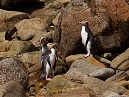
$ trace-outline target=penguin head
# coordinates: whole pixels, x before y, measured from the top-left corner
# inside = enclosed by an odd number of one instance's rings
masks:
[[[54,46],[57,44],[55,43],[48,43],[47,45],[47,49],[50,51],[53,47],[54,49]]]
[[[43,37],[40,39],[40,44],[44,44],[43,45],[48,43],[47,39]]]
[[[83,26],[87,26],[88,25],[88,21],[82,21],[78,23],[82,24]]]

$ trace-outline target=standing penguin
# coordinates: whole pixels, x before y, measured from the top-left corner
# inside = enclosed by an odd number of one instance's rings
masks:
[[[94,57],[94,39],[93,34],[90,29],[88,25],[88,22],[87,21],[83,21],[78,23],[82,24],[82,28],[81,33],[82,43],[84,44],[86,51],[87,49],[87,54],[84,55],[84,57],[86,57],[90,56],[91,53]]]
[[[43,44],[42,49],[42,54],[40,58],[40,63],[42,66],[42,75],[40,77],[41,79],[45,79],[44,78],[49,81],[52,79],[48,77],[50,73],[51,72],[54,77],[54,71],[53,67],[55,63],[56,57],[56,53],[54,48],[52,47],[57,44],[53,43],[48,43],[48,42],[45,38],[41,38],[40,42]]]

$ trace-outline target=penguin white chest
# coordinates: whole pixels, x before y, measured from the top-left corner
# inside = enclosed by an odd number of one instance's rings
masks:
[[[81,34],[82,42],[85,46],[86,42],[86,41],[88,37],[88,34],[85,30],[85,26],[82,26]]]

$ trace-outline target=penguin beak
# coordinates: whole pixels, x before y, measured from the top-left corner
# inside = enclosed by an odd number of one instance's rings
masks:
[[[87,21],[78,22],[81,24],[84,25],[88,22]]]

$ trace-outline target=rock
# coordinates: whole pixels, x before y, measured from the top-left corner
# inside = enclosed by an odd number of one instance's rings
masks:
[[[100,97],[126,97],[128,96],[123,96],[111,91],[107,91]]]
[[[127,2],[124,2],[124,0],[120,1],[122,0],[112,1],[112,2],[104,0],[98,1],[100,2],[94,1],[72,0],[68,6],[63,10],[60,18],[58,26],[56,27],[55,34],[55,41],[59,42],[58,43],[58,47],[61,53],[61,55],[60,55],[63,59],[68,56],[71,55],[79,53],[83,53],[87,51],[84,50],[84,47],[81,42],[81,38],[80,33],[81,29],[81,25],[79,25],[79,22],[83,20],[87,20],[89,22],[89,26],[94,35],[95,38],[94,38],[96,46],[97,52],[102,53],[102,52],[106,52],[115,51],[121,49],[125,49],[129,43],[127,40],[128,40],[128,30],[126,29],[129,29],[126,25],[128,25],[129,15],[128,6]],[[121,12],[125,12],[125,14],[123,13]],[[127,34],[123,33],[126,32]],[[118,6],[113,6],[116,5]],[[120,11],[120,15],[119,13]]]
[[[49,25],[52,23],[53,19],[57,16],[58,12],[52,9],[48,9],[44,8],[43,9],[39,9],[39,10],[33,12],[30,17],[33,18],[39,18],[43,19],[46,24]]]
[[[52,23],[55,25],[59,25],[58,24],[59,20],[58,22],[60,15],[61,17],[61,12],[53,19]]]
[[[118,56],[112,60],[111,67],[115,68],[116,69],[123,70],[127,70],[129,68],[128,63],[129,65],[129,49],[126,50],[126,51]]]
[[[120,94],[124,93],[126,90],[125,88],[119,85],[111,83],[106,82],[96,78],[90,77],[84,77],[83,80],[83,84],[85,84],[85,87],[90,89],[91,90],[96,94],[97,94],[98,97],[99,97],[105,93],[106,91],[110,91]]]
[[[93,17],[90,9],[87,4],[82,1],[78,0],[79,4],[75,4],[76,2],[76,0],[72,0],[68,6],[64,9],[61,15],[61,20],[63,21],[59,22],[59,28],[56,29],[58,30],[54,32],[56,32],[55,35],[56,36],[55,41],[57,41],[61,44],[58,45],[62,45],[59,48],[62,54],[62,56],[63,58],[76,53],[84,53],[84,47],[81,42],[81,37],[79,33],[80,33],[81,29],[81,25],[79,25],[79,22],[83,20],[86,20],[90,21],[91,20],[95,22],[93,23],[97,26],[95,27],[102,26],[98,28],[101,28],[96,30],[98,31],[94,31],[94,33],[96,33],[102,31],[102,29],[105,29],[108,25],[109,24],[105,21],[96,16],[97,17]],[[94,27],[93,26],[91,22],[90,24],[90,28]],[[101,21],[99,26],[97,23],[97,21]],[[91,18],[88,20],[88,16],[89,17]],[[93,32],[93,29],[91,29],[92,31]],[[76,18],[77,17],[79,18]],[[59,36],[61,37],[58,37]]]
[[[118,83],[118,84],[128,89],[129,89],[129,81],[123,80]]]
[[[110,67],[111,61],[102,57],[95,55],[95,58],[101,62],[107,66],[105,67]]]
[[[25,53],[18,55],[18,60],[19,58],[22,62],[27,63],[32,65],[29,66],[25,66],[28,67],[29,73],[36,71],[37,71],[41,68],[40,61],[41,51],[34,51],[32,52]]]
[[[26,97],[26,94],[24,88],[18,83],[14,81],[10,81],[5,83],[1,85],[0,86],[0,97]]]
[[[99,4],[98,2],[98,7],[100,4],[100,8],[98,8],[99,13],[97,13],[101,16],[103,16],[102,13],[107,13],[110,17],[110,18],[112,21],[110,26],[111,26],[113,27],[109,29],[108,32],[102,35],[98,35],[98,37],[96,37],[96,42],[100,42],[101,40],[101,46],[98,46],[99,51],[100,50],[104,49],[109,51],[110,50],[115,51],[121,49],[126,49],[128,44],[127,39],[128,41],[128,35],[129,37],[128,33],[127,35],[128,31],[127,29],[129,29],[126,25],[128,25],[129,11],[129,10],[127,3],[129,2],[124,2],[124,0],[119,0],[115,1],[111,0],[111,1],[102,0]],[[107,8],[106,9],[106,10],[103,9]],[[109,44],[111,45],[106,45]]]
[[[90,96],[95,97],[95,95],[90,89],[86,88],[83,87],[82,84],[76,83],[69,80],[64,76],[60,75],[59,75],[55,77],[47,84],[46,88],[48,92],[49,95],[53,95],[55,97],[59,97],[57,96],[62,97],[85,97],[83,96],[87,97]]]
[[[53,32],[42,32],[38,33],[34,36],[32,40],[29,41],[32,42],[36,47],[40,46],[38,45],[40,40],[42,37],[50,39],[52,39]]]
[[[13,28],[15,24],[24,19],[28,19],[29,18],[29,14],[21,12],[12,11],[8,11],[0,9],[0,31],[6,31],[12,28],[12,26]]]
[[[74,61],[79,59],[86,60],[93,64],[94,65],[102,67],[105,67],[105,65],[94,58],[92,55],[86,58],[84,58],[82,54],[78,54],[74,55],[71,55],[65,58],[66,63],[68,66],[69,68]]]
[[[67,88],[62,90],[62,92],[50,94],[50,95],[46,93],[46,90],[42,88],[38,94],[35,96],[38,97],[48,96],[59,97],[96,97],[94,93],[89,89],[85,89],[84,87],[75,87],[73,88]]]
[[[102,69],[98,69],[90,73],[89,72],[89,76],[98,78],[104,80],[105,80],[110,77],[114,75],[115,75],[115,71],[113,69],[109,68],[100,68]]]
[[[64,88],[64,89],[67,88],[71,88],[79,86],[81,86],[81,84],[76,83],[69,80],[64,76],[60,75],[55,76],[47,85],[46,88],[49,94],[57,93]]]
[[[99,67],[92,64],[87,61],[80,59],[75,61],[74,61],[69,69],[66,74],[66,76],[68,76],[72,78],[70,79],[77,80],[82,80],[83,78],[89,76],[86,74],[89,74],[94,71],[103,67]]]
[[[0,43],[4,41],[5,39],[5,32],[0,32]]]
[[[28,82],[28,71],[24,66],[23,62],[20,61],[20,60],[12,58],[5,58],[7,59],[2,59],[4,60],[0,61],[0,70],[1,68],[0,75],[0,84],[3,84],[10,81],[15,81],[19,83],[25,87],[27,86]]]
[[[36,50],[36,48],[32,43],[25,41],[10,41],[2,43],[0,45],[0,57],[4,57],[2,56],[7,57],[15,56],[15,55],[23,53],[32,51]]]
[[[129,72],[128,74],[129,71],[124,72],[126,71],[122,71],[118,73],[117,73],[113,76],[107,79],[106,82],[111,82],[118,83],[123,80],[125,80],[129,78]]]
[[[128,95],[129,97],[129,90],[128,90],[124,93],[122,94],[124,95]]]
[[[55,71],[55,75],[62,74],[66,73],[68,69],[64,61],[59,58],[57,58],[56,61]]]
[[[30,19],[25,19],[16,24],[15,27],[6,33],[7,40],[11,40],[16,37],[17,38],[23,40],[29,40],[33,39],[33,37],[39,33],[44,33],[45,32],[45,28],[48,26],[44,20],[39,18],[34,18]]]
[[[112,53],[105,53],[100,56],[107,59],[111,59],[112,57]]]

